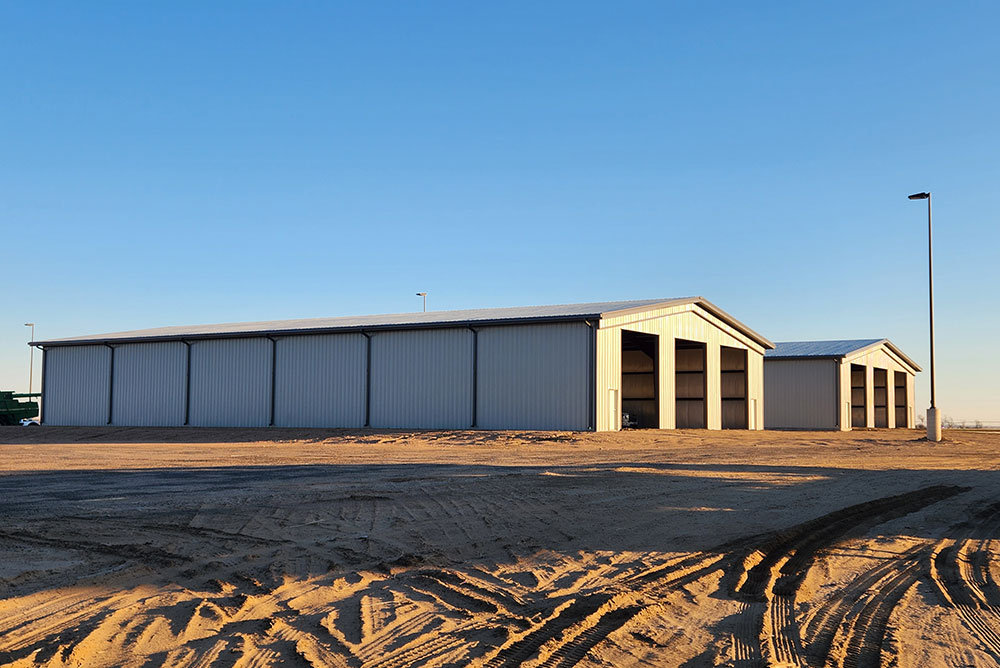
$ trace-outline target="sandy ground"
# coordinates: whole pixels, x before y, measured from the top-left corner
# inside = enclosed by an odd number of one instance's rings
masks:
[[[617,434],[336,432],[312,430],[0,428],[0,664],[18,666],[584,666],[995,666],[1000,660],[1000,432],[946,432],[946,442],[931,446],[910,430],[840,433],[626,432]]]

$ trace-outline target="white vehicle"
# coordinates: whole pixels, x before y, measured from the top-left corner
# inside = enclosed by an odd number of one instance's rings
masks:
[[[40,424],[38,420],[34,418],[26,418],[20,420],[20,425],[25,427],[30,426],[39,426]]]

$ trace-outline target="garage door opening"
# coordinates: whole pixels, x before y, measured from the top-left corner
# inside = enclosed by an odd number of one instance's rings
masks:
[[[722,414],[721,419],[721,425],[723,429],[748,429],[748,413],[747,350],[721,346],[720,353]]]
[[[907,382],[907,376],[906,372],[894,371],[894,390],[895,426],[898,428],[908,428],[908,419]]]
[[[705,343],[676,339],[675,344],[675,382],[676,412],[675,424],[677,429],[692,428],[706,428],[707,423],[706,384],[706,347]]]
[[[865,428],[867,425],[866,402],[866,375],[865,366],[852,364],[851,367],[851,424],[853,428]]]
[[[883,369],[873,368],[874,422],[876,428],[888,428],[888,403],[887,380],[887,370]]]
[[[622,426],[634,428],[659,428],[658,399],[658,336],[623,330],[622,335],[621,383],[622,393]]]

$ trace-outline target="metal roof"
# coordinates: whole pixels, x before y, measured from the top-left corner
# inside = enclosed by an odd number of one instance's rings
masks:
[[[765,352],[766,356],[770,358],[787,357],[843,357],[851,353],[876,344],[887,339],[858,339],[856,340],[806,341],[782,342],[775,342],[775,349]]]
[[[765,351],[765,358],[772,359],[830,358],[840,359],[869,348],[885,345],[903,360],[917,371],[921,371],[920,367],[889,340],[883,339],[870,339],[811,341],[775,342],[775,349]]]
[[[223,338],[351,331],[366,331],[495,324],[514,324],[523,322],[578,321],[668,306],[696,303],[768,348],[774,346],[771,342],[701,297],[676,298],[620,301],[556,305],[374,315],[166,327],[74,337],[32,342],[36,346],[51,346]]]

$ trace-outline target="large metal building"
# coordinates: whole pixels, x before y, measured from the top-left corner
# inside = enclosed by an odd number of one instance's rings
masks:
[[[763,353],[773,344],[701,297],[685,298],[163,328],[32,342],[44,350],[42,421],[49,425],[373,427],[377,428],[618,430],[625,414],[629,426],[653,428],[763,428]]]
[[[888,339],[826,341],[778,342],[773,350],[767,351],[764,360],[765,412],[764,426],[769,429],[812,429],[849,430],[853,428],[914,428],[913,378],[921,368]]]

